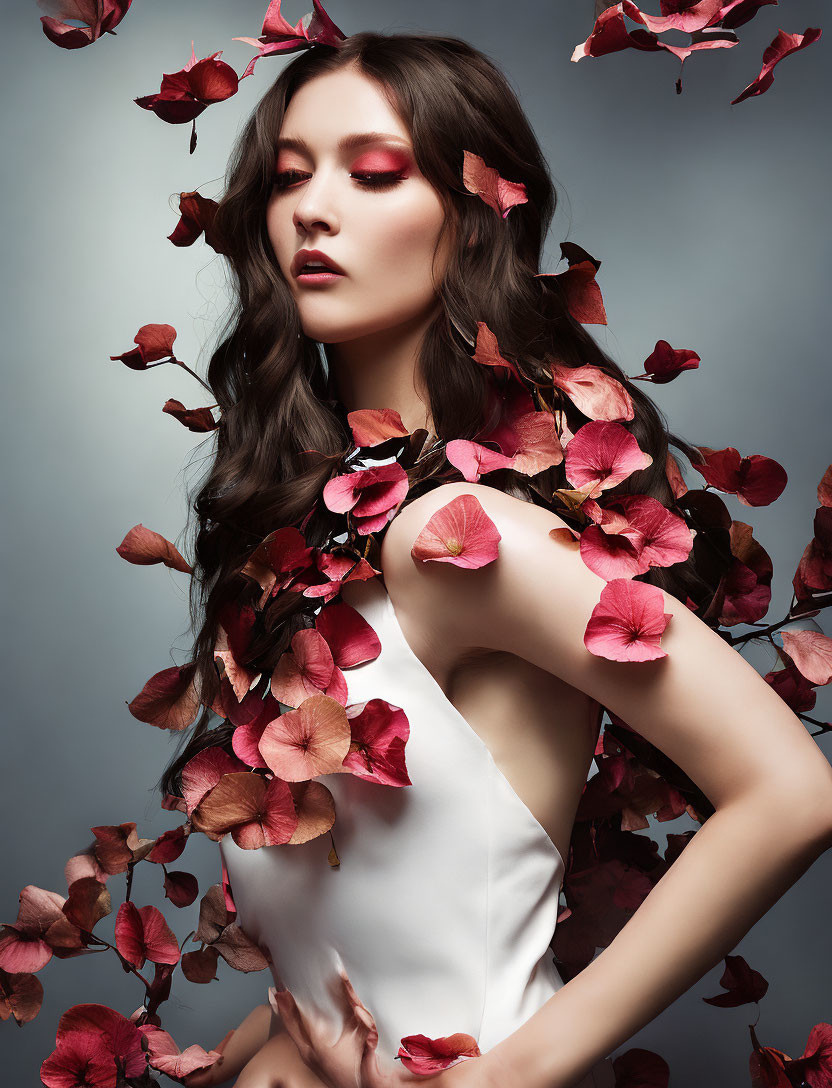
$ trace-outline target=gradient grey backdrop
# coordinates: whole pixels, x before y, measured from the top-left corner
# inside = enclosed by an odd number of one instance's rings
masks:
[[[197,121],[198,148],[188,156],[189,125],[169,126],[132,103],[189,60],[192,38],[198,59],[219,50],[240,74],[253,51],[233,35],[259,36],[266,0],[136,0],[116,34],[78,51],[61,51],[43,36],[36,4],[20,2],[4,11],[2,145],[4,538],[2,878],[0,921],[14,922],[19,891],[27,882],[65,894],[64,861],[89,843],[91,825],[135,820],[148,838],[179,822],[160,808],[153,787],[176,738],[133,720],[125,705],[155,671],[187,660],[187,576],[159,567],[128,566],[114,551],[126,532],[139,522],[177,541],[186,520],[184,485],[211,448],[159,410],[169,396],[193,406],[209,402],[193,378],[168,365],[138,374],[107,358],[129,349],[141,324],[166,321],[177,327],[176,355],[202,371],[226,300],[220,261],[204,243],[180,250],[166,240],[179,218],[171,194],[196,189],[216,198],[233,136],[287,59],[263,59],[235,97],[209,108]],[[800,0],[765,9],[740,31],[741,45],[688,59],[683,95],[673,92],[679,64],[670,55],[627,52],[570,64],[571,51],[592,29],[594,0],[439,3],[331,0],[328,11],[343,30],[411,30],[459,35],[493,56],[507,71],[542,141],[563,199],[548,245],[544,271],[558,271],[559,241],[575,240],[603,262],[599,275],[610,326],[589,328],[630,374],[636,374],[660,337],[701,354],[701,368],[653,392],[674,430],[696,443],[771,456],[786,466],[789,486],[775,505],[753,510],[728,497],[733,516],[752,523],[775,568],[771,619],[781,619],[790,599],[792,573],[811,534],[817,484],[830,460],[828,359],[829,257],[828,37],[782,62],[770,92],[733,107],[728,103],[758,73],[763,50],[778,32],[823,25],[823,0]],[[771,981],[757,1025],[761,1041],[798,1056],[814,1023],[832,1020],[828,910],[832,855],[825,855],[735,949]],[[670,1062],[673,1088],[748,1085],[749,1028],[757,1008],[715,1009],[700,1000],[719,991],[720,966],[625,1045],[655,1049]],[[109,953],[49,963],[39,974],[47,995],[40,1016],[20,1030],[12,1021],[0,1027],[0,1066],[15,1088],[35,1088],[60,1014],[74,1002],[105,1002],[129,1015],[141,1002],[138,984]],[[179,1045],[215,1043],[267,994],[268,973],[240,975],[220,961],[218,982],[194,987],[179,973],[164,1016]],[[181,940],[195,925],[196,905],[179,912],[162,896],[160,867],[140,865],[134,899],[162,906]],[[205,889],[219,878],[219,851],[205,836],[195,835],[181,860]],[[286,0],[285,13],[293,23],[308,9],[304,0]],[[663,848],[665,832],[690,827],[686,818],[653,832]],[[829,717],[829,691],[822,691],[816,715]],[[115,906],[123,899],[123,879],[112,877]]]

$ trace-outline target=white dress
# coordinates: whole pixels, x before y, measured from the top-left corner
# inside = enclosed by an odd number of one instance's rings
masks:
[[[407,643],[381,578],[346,583],[341,598],[359,612],[380,638],[382,652],[373,660],[344,670],[350,705],[379,697],[404,710],[410,726],[404,757],[411,785],[397,786],[369,782],[347,772],[319,776],[334,797],[336,814],[332,832],[341,866],[331,867],[326,859],[332,844],[328,833],[302,844],[241,849],[228,834],[219,843],[242,928],[271,954],[276,986],[290,989],[300,1009],[332,1020],[334,1040],[342,1023],[327,986],[343,967],[361,1001],[374,1016],[379,1032],[378,1053],[395,1059],[403,1037],[421,1033],[433,1039],[463,1031],[475,1038],[482,1054],[516,1030],[564,984],[549,946],[555,929],[565,862],[552,840],[497,766],[485,744],[457,710]],[[615,1083],[610,1060],[604,1059],[574,1088],[607,1088]]]

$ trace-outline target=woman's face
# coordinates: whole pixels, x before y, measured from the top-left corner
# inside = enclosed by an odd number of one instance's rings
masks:
[[[267,230],[277,261],[295,299],[306,336],[324,343],[344,342],[429,316],[436,305],[437,290],[443,279],[446,247],[437,256],[433,273],[434,250],[445,215],[437,193],[416,166],[410,136],[377,84],[350,68],[317,77],[297,91],[289,103],[279,135],[275,184],[267,209]],[[300,249],[317,249],[333,259],[345,273],[325,283],[298,280],[291,263]],[[344,139],[370,133],[377,136],[344,144]]]

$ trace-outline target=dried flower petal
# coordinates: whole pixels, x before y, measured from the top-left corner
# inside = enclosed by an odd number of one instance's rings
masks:
[[[117,950],[125,959],[141,970],[146,960],[162,964],[176,964],[179,960],[179,950],[177,940],[158,908],[150,905],[137,908],[132,901],[126,901],[119,905],[115,925],[115,937]]]
[[[40,19],[44,34],[54,44],[65,49],[81,48],[92,44],[106,33],[114,33],[114,29],[126,15],[132,0],[38,0],[38,4],[42,9],[54,13]],[[88,26],[76,27],[74,22],[88,23]]]
[[[329,696],[318,694],[306,698],[297,709],[286,711],[267,725],[259,742],[260,751],[270,769],[281,778],[290,782],[304,781],[322,774],[333,773],[339,769],[350,748],[351,733],[344,706]]]
[[[478,196],[505,219],[511,208],[522,203],[526,203],[528,199],[525,186],[519,182],[509,181],[500,176],[496,169],[487,165],[480,156],[464,149],[462,180],[467,190]]]
[[[191,573],[192,569],[173,544],[160,534],[143,526],[140,522],[128,532],[116,549],[117,553],[128,562],[139,565],[148,565],[160,563],[185,573]]]

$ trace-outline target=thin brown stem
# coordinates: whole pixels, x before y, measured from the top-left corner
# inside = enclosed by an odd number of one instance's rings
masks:
[[[194,371],[183,362],[175,357],[172,357],[169,361],[179,366],[194,377],[208,392],[213,394],[213,389]]]
[[[90,935],[94,937],[95,942],[114,951],[120,960],[125,971],[135,974],[143,983],[147,993],[150,989],[150,984],[135,966],[125,959],[116,947],[105,939],[96,935]]]

